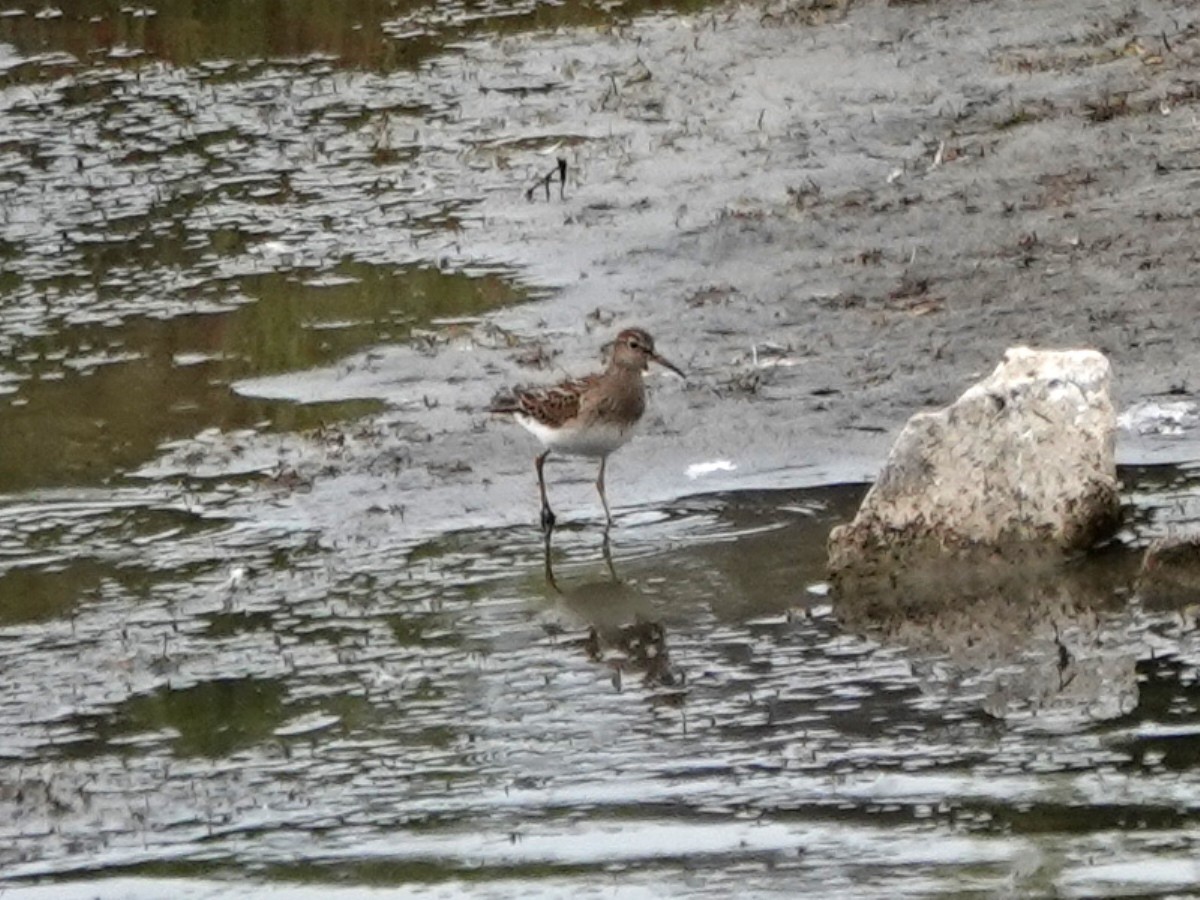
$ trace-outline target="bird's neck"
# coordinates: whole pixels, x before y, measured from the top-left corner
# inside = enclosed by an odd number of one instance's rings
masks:
[[[606,371],[606,375],[610,378],[617,378],[634,380],[640,382],[643,376],[643,365],[638,362],[614,359],[610,363]]]

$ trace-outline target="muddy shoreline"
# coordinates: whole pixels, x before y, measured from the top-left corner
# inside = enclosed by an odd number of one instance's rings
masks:
[[[472,150],[486,186],[483,200],[446,249],[444,264],[483,259],[515,265],[551,296],[468,324],[434,329],[420,345],[379,348],[326,374],[332,396],[381,396],[394,407],[385,428],[409,433],[408,458],[436,509],[466,523],[519,520],[530,493],[531,444],[525,435],[479,413],[497,384],[578,374],[598,364],[599,347],[620,325],[640,323],[689,371],[689,380],[655,379],[647,433],[613,460],[613,501],[624,508],[712,490],[868,480],[908,415],[949,401],[1013,345],[1099,348],[1112,359],[1118,409],[1152,409],[1121,435],[1118,457],[1126,464],[1195,459],[1195,392],[1188,375],[1200,329],[1194,309],[1194,117],[1200,92],[1191,67],[1200,47],[1196,14],[1156,3],[1133,14],[1122,3],[1090,3],[1085,13],[1000,2],[966,7],[873,4],[826,12],[818,25],[798,7],[733,6],[691,17],[639,20],[608,33],[531,34],[467,45],[460,76],[503,70],[506,91],[463,89],[458,114],[468,121],[488,117],[505,136]],[[565,198],[522,192],[558,153],[571,165]],[[241,393],[305,398],[315,375],[238,384]],[[584,473],[566,468],[568,512],[593,516]],[[1154,419],[1157,402],[1184,409],[1184,429]],[[433,73],[460,62],[432,61]]]

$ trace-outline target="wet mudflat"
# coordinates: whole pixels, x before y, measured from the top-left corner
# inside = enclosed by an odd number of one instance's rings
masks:
[[[1144,604],[1132,584],[1140,546],[1197,520],[1193,194],[1196,10],[1103,2],[1063,10],[1000,2],[885,6],[681,4],[649,16],[645,5],[244,5],[200,20],[186,4],[9,8],[0,18],[0,257],[0,672],[0,884],[8,897],[501,895],[1154,896],[1194,890],[1200,881],[1200,706],[1196,606]],[[1023,608],[1018,597],[977,598],[908,628],[847,618],[823,593],[824,535],[851,514],[892,433],[913,410],[950,399],[1009,343],[1097,345],[1115,362],[1129,517],[1120,538],[1054,606]],[[654,377],[646,433],[612,460],[608,484],[617,519],[606,562],[589,467],[551,463],[552,492],[561,515],[547,580],[526,436],[480,412],[497,384],[584,371],[619,324],[644,324],[690,378]],[[526,192],[566,157],[568,184]]]

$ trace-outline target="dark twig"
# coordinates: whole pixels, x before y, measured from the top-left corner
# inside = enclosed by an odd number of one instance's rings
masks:
[[[558,156],[555,168],[539,179],[526,190],[526,199],[532,202],[533,194],[539,185],[544,187],[547,202],[550,198],[550,186],[557,175],[560,185],[560,199],[565,199],[565,186],[567,171],[567,162],[565,158]]]

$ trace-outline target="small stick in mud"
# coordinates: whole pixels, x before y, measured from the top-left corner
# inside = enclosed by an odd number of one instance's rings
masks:
[[[539,185],[543,186],[546,194],[546,201],[550,200],[550,185],[557,174],[560,184],[560,199],[565,199],[565,185],[567,170],[567,160],[563,157],[558,157],[555,168],[539,179],[526,190],[526,200],[532,201],[534,192]]]

